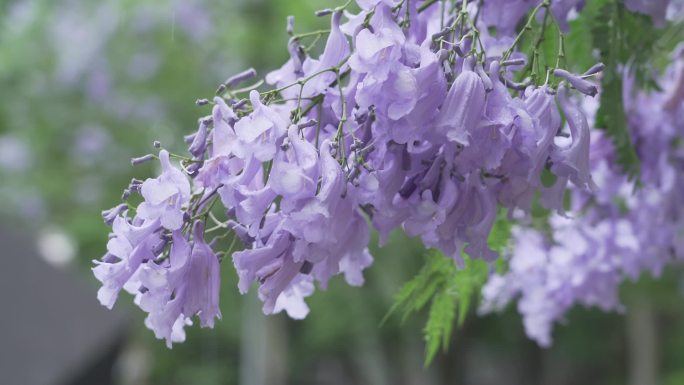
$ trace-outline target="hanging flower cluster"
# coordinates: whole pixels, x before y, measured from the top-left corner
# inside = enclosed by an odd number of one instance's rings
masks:
[[[684,45],[674,52],[673,62],[659,82],[663,89],[654,93],[637,90],[632,77],[626,76],[624,95],[627,116],[631,134],[641,161],[641,185],[635,187],[617,166],[613,144],[597,132],[592,144],[591,155],[592,174],[598,186],[597,192],[590,194],[577,190],[571,191],[573,210],[583,215],[573,219],[555,216],[549,220],[551,238],[532,228],[515,226],[509,272],[502,275],[492,275],[483,292],[484,301],[481,311],[488,312],[501,309],[513,299],[519,297],[518,308],[523,317],[527,335],[543,346],[550,346],[553,323],[562,321],[566,312],[575,305],[596,306],[604,310],[623,310],[618,294],[619,285],[626,279],[636,280],[644,271],[658,277],[669,263],[684,260],[684,150],[681,139],[684,135],[684,126],[681,122],[684,115]],[[587,106],[586,111],[596,111],[595,107]]]
[[[133,180],[123,195],[126,202],[102,214],[113,230],[104,256],[92,270],[103,285],[97,295],[102,304],[112,308],[122,288],[134,295],[136,304],[147,313],[146,325],[169,344],[184,340],[183,328],[197,315],[202,326],[212,326],[221,315],[218,306],[219,262],[231,259],[239,276],[239,291],[245,294],[255,282],[266,315],[284,310],[293,318],[304,318],[309,311],[303,299],[313,293],[315,284],[323,288],[333,276],[342,274],[350,285],[363,285],[363,270],[373,262],[368,250],[371,228],[379,232],[383,243],[391,231],[401,228],[410,236],[419,236],[426,248],[437,248],[460,264],[463,254],[493,262],[499,255],[486,244],[499,209],[528,214],[536,194],[546,208],[564,214],[563,193],[570,185],[589,197],[597,187],[590,174],[590,127],[579,103],[584,95],[594,96],[598,89],[591,79],[604,69],[600,63],[578,75],[564,68],[564,45],[561,39],[556,68],[542,68],[537,53],[528,57],[519,51],[520,40],[534,22],[565,32],[570,11],[580,9],[583,1],[462,1],[356,0],[358,13],[349,13],[349,4],[317,13],[331,18],[330,30],[295,34],[293,18],[288,23],[290,60],[264,79],[273,88],[259,93],[263,82],[237,89],[257,75],[252,69],[231,77],[219,87],[215,98],[196,101],[212,113],[200,119],[198,131],[187,137],[188,155],[171,154],[166,150],[132,160],[136,164],[158,158],[163,169],[157,179]],[[217,253],[212,247],[228,236],[241,241],[244,251]],[[327,41],[320,57],[310,55],[315,41],[327,34]],[[548,187],[541,183],[542,172],[553,175],[555,182]],[[543,40],[543,33],[532,39],[535,52]],[[517,35],[514,27],[523,21],[526,25]],[[138,194],[143,203],[132,204]]]

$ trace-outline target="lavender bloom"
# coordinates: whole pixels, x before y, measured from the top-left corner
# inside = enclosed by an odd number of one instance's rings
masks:
[[[396,74],[396,78],[390,83],[392,88],[379,91],[391,95],[400,95],[388,101],[386,116],[393,121],[387,128],[389,137],[397,143],[407,143],[423,139],[424,134],[414,128],[431,121],[437,117],[439,111],[437,106],[443,101],[446,94],[447,82],[441,70],[437,55],[430,50],[425,43],[419,49],[420,55],[417,68],[403,68]]]
[[[170,249],[168,259],[159,263],[153,260],[148,261],[141,269],[136,279],[129,283],[130,291],[136,294],[136,304],[149,315],[145,318],[145,325],[154,332],[156,337],[160,339],[165,339],[168,347],[174,342],[183,342],[185,338],[183,329],[186,324],[191,324],[190,317],[183,314],[182,308],[185,291],[181,288],[184,284],[183,280],[187,271],[188,261],[192,248],[180,231],[174,231],[172,237],[172,245]]]
[[[534,168],[531,170],[530,177],[537,181],[550,154],[555,137],[561,127],[561,118],[555,103],[555,98],[549,92],[548,88],[543,87],[532,91],[531,95],[525,100],[526,108],[529,112],[533,121],[536,139],[536,148],[532,160]]]
[[[92,269],[95,276],[103,285],[98,292],[98,299],[102,305],[111,309],[116,301],[118,294],[144,261],[154,258],[153,249],[161,241],[157,233],[159,226],[159,221],[153,221],[142,223],[138,219],[132,224],[126,217],[118,216],[113,221],[113,232],[107,244],[107,253],[101,261],[93,261],[97,265]]]
[[[391,9],[385,5],[379,5],[371,19],[371,25],[375,25],[379,27],[374,31],[367,29],[362,29],[354,36],[355,46],[355,51],[349,59],[350,68],[360,73],[365,73],[372,78],[373,83],[382,82],[386,79],[392,68],[397,62],[401,54],[401,46],[405,42],[406,38],[398,25],[392,19]]]
[[[218,302],[220,282],[218,258],[203,239],[203,225],[197,221],[193,227],[193,242],[191,246],[179,231],[173,232],[173,244],[168,260],[160,262],[149,260],[140,271],[137,282],[129,283],[134,287],[138,285],[136,301],[142,309],[149,313],[145,323],[155,334],[157,338],[165,339],[169,348],[173,342],[179,342],[179,329],[188,324],[191,317],[198,315],[202,327],[213,327],[215,318],[221,318]]]
[[[211,138],[211,147],[209,152],[206,147],[202,150],[209,153],[208,159],[205,160],[197,175],[194,180],[201,187],[212,189],[216,188],[223,183],[226,176],[230,176],[237,175],[244,168],[244,161],[234,156],[234,147],[239,145],[238,139],[233,127],[237,118],[233,110],[227,106],[223,99],[217,97],[212,112],[211,124],[213,125],[213,130],[206,135]],[[204,158],[204,153],[196,155],[200,158]],[[194,134],[192,143],[195,143],[194,138],[201,133]],[[200,123],[200,131],[202,130],[203,123]]]
[[[567,89],[561,85],[558,91],[557,97],[562,110],[567,120],[571,132],[572,142],[569,147],[563,148],[555,148],[551,155],[551,159],[553,163],[551,170],[558,176],[562,178],[567,177],[577,186],[585,188],[596,188],[591,178],[589,164],[590,136],[587,120],[582,111],[568,99]]]
[[[470,136],[477,127],[481,118],[484,109],[485,101],[485,91],[483,83],[479,75],[472,71],[466,70],[459,75],[447,94],[436,121],[437,129],[445,132],[447,138],[451,141],[464,145],[468,145]]]
[[[582,111],[569,100],[566,87],[561,83],[557,94],[557,98],[570,128],[571,134],[571,143],[565,147],[560,147],[554,144],[551,149],[549,159],[552,163],[551,170],[557,178],[554,184],[549,188],[542,188],[541,202],[544,207],[555,210],[564,216],[565,211],[563,205],[564,192],[569,181],[581,188],[597,190],[590,174],[589,157],[590,134],[587,120]]]
[[[182,172],[171,165],[169,157],[169,153],[165,150],[161,150],[159,156],[162,166],[162,173],[157,179],[148,179],[141,185],[141,193],[145,201],[138,206],[137,212],[139,217],[146,220],[154,220],[159,219],[162,226],[169,230],[176,230],[180,228],[184,222],[183,215],[183,206],[188,203],[190,196],[190,184],[187,178]]]
[[[251,90],[250,97],[253,109],[253,113],[237,121],[234,126],[235,133],[240,144],[233,147],[234,154],[242,159],[246,159],[251,156],[261,161],[267,161],[273,159],[276,151],[276,140],[286,132],[287,128],[287,122],[273,109],[265,105],[260,101],[258,92]]]
[[[293,125],[289,128],[287,137],[289,148],[285,151],[280,151],[278,155],[274,160],[273,166],[269,179],[269,185],[274,192],[287,200],[294,200],[302,198],[315,196],[318,166],[318,155],[314,146],[310,143],[300,138],[298,127]]]
[[[195,158],[199,159],[203,158],[203,156],[206,150],[207,141],[208,133],[208,124],[204,121],[200,121],[199,128],[188,150]]]
[[[309,276],[299,276],[297,282],[293,284],[285,290],[281,294],[276,301],[273,312],[275,314],[279,313],[284,310],[290,318],[297,320],[305,319],[309,312],[309,306],[304,302],[304,298],[313,294],[314,290],[313,279]]]
[[[184,314],[189,315],[198,314],[201,327],[214,327],[214,318],[221,318],[221,313],[219,309],[220,275],[218,257],[204,240],[204,227],[202,223],[198,221],[193,225],[193,242],[192,251],[190,255],[190,265],[185,279],[186,291],[186,295],[184,309]]]
[[[350,53],[350,45],[340,28],[342,12],[334,12],[331,18],[331,23],[330,32],[323,52],[317,62],[312,62],[312,68],[306,73],[309,75],[333,67],[339,66]],[[303,87],[305,88],[303,94],[308,95],[319,93],[325,89],[335,78],[335,73],[326,73],[318,77],[312,82]]]

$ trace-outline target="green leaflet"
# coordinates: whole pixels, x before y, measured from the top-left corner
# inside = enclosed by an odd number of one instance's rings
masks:
[[[426,350],[425,365],[427,366],[434,358],[441,345],[445,349],[448,347],[453,327],[453,323],[456,316],[456,306],[454,306],[454,299],[448,291],[441,291],[434,296],[430,308],[427,322],[423,331],[426,344]]]
[[[596,126],[605,130],[608,136],[610,136],[614,144],[618,163],[630,179],[637,179],[640,172],[640,161],[633,146],[628,129],[622,98],[623,81],[617,73],[613,64],[610,64],[604,73],[603,91],[601,95],[600,107],[597,114]]]
[[[416,276],[406,283],[402,287],[396,295],[394,303],[388,312],[383,321],[396,312],[401,312],[402,322],[411,314],[419,312],[429,304],[428,318],[423,331],[426,347],[425,366],[429,365],[441,347],[444,351],[448,348],[455,322],[460,326],[465,320],[474,298],[476,299],[490,272],[490,265],[483,260],[472,259],[463,253],[464,267],[460,270],[451,258],[446,257],[436,250],[430,250],[425,257],[425,263]],[[510,236],[511,223],[501,210],[490,235],[488,242],[491,248],[501,253],[507,246]],[[503,269],[502,262],[497,262],[495,266],[497,270]]]
[[[601,59],[606,66],[603,76],[601,100],[597,115],[596,126],[605,130],[607,134],[611,137],[615,147],[618,163],[630,178],[637,178],[640,171],[640,162],[631,141],[626,119],[622,95],[623,89],[622,75],[619,66],[629,58],[628,47],[633,47],[628,40],[629,35],[633,35],[624,29],[627,25],[625,18],[629,14],[618,1],[611,1],[603,5],[596,16],[592,21],[592,30],[594,46],[599,50]],[[635,58],[635,70],[641,67]]]

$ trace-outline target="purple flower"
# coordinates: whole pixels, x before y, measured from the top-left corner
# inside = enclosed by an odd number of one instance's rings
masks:
[[[184,313],[190,315],[198,314],[200,321],[202,327],[213,327],[215,318],[221,318],[221,313],[219,309],[220,275],[219,262],[216,255],[208,244],[204,241],[204,228],[201,222],[196,222],[193,229],[193,245],[190,257],[190,264],[185,281],[186,289],[186,302],[184,306]]]
[[[471,133],[475,130],[480,122],[485,105],[485,90],[481,78],[473,71],[465,70],[458,76],[448,92],[440,110],[440,113],[436,120],[436,125],[437,129],[445,133],[448,140],[464,145],[468,145]]]
[[[586,118],[581,110],[569,100],[567,93],[567,89],[561,85],[558,91],[558,100],[562,110],[567,120],[570,129],[572,141],[568,147],[555,147],[551,154],[551,159],[553,163],[551,169],[554,174],[561,178],[566,177],[576,185],[583,188],[596,188],[591,178],[589,163],[590,135],[588,123]]]
[[[392,20],[392,16],[390,8],[384,5],[379,5],[371,19],[371,24],[375,30],[366,28],[361,30],[354,36],[355,50],[349,59],[349,65],[351,69],[357,72],[366,74],[373,80],[373,84],[377,84],[383,82],[387,77],[395,65],[400,64],[396,61],[402,56],[402,47],[406,38],[398,25]]]
[[[160,177],[147,179],[141,186],[141,193],[145,201],[138,206],[137,213],[139,217],[148,221],[159,219],[162,226],[169,230],[177,230],[184,224],[183,213],[183,206],[187,204],[190,198],[191,192],[190,184],[187,178],[182,172],[171,165],[168,151],[162,150],[159,154],[159,158],[162,165],[162,172]]]
[[[318,178],[318,156],[316,148],[310,143],[302,139],[299,135],[299,128],[294,125],[289,127],[286,143],[282,144],[287,150],[280,151],[273,161],[273,166],[269,178],[269,186],[275,193],[281,196],[286,200],[294,200],[314,196],[316,192],[316,186]]]
[[[199,317],[201,327],[213,327],[215,318],[221,318],[219,307],[220,275],[218,258],[204,240],[203,225],[197,221],[193,227],[193,242],[191,246],[179,231],[173,232],[173,243],[168,260],[160,261],[149,260],[141,270],[138,279],[139,287],[136,300],[140,307],[149,313],[145,323],[155,334],[157,338],[165,339],[169,347],[178,340],[178,329],[183,327],[195,314]]]
[[[170,249],[168,259],[159,262],[152,260],[148,261],[141,269],[136,280],[129,283],[136,295],[136,302],[140,308],[149,313],[145,320],[145,325],[154,332],[157,338],[166,340],[167,346],[171,347],[172,342],[183,342],[185,334],[182,330],[184,326],[190,322],[190,315],[183,314],[184,291],[183,287],[191,251],[191,246],[180,231],[174,231],[172,237],[172,245]]]
[[[290,86],[299,79],[317,74],[319,75],[302,85],[297,84],[282,91],[282,95],[287,98],[296,98],[300,96],[307,98],[319,94],[327,89],[336,78],[336,74],[329,70],[341,65],[348,56],[350,52],[349,42],[340,29],[341,12],[334,12],[331,19],[331,29],[323,52],[318,60],[308,57],[300,58],[297,40],[293,38],[288,45],[292,58],[281,68],[268,74],[266,78],[267,83],[282,87]]]
[[[92,269],[95,276],[103,285],[98,292],[98,299],[102,305],[111,309],[116,301],[120,291],[138,269],[143,262],[154,258],[154,251],[161,241],[157,232],[159,228],[159,221],[151,221],[143,223],[136,219],[134,224],[122,216],[117,216],[113,222],[112,233],[107,244],[107,253],[101,261],[93,261],[97,265]]]
[[[554,140],[554,139],[561,127],[561,118],[555,103],[555,99],[550,93],[548,87],[534,89],[525,101],[525,106],[531,116],[536,138],[536,148],[532,158],[533,169],[531,170],[530,177],[537,181],[548,159]]]
[[[284,310],[290,318],[298,320],[304,319],[309,314],[309,308],[303,299],[313,294],[314,290],[314,284],[311,276],[304,276],[300,275],[298,280],[282,292],[276,301],[273,313],[276,314]]]
[[[233,151],[237,157],[244,159],[253,156],[260,161],[269,161],[275,156],[277,143],[278,139],[286,133],[288,124],[286,120],[274,110],[260,101],[259,93],[253,90],[250,95],[253,111],[251,114],[239,120],[235,123],[234,128],[239,144],[233,147]]]
[[[191,148],[198,141],[203,144],[201,149],[195,156],[200,159],[204,159],[204,151],[208,152],[208,157],[203,164],[194,180],[201,187],[213,189],[225,182],[226,177],[238,175],[245,165],[245,161],[234,155],[234,148],[240,145],[233,127],[238,118],[232,109],[228,107],[222,98],[216,96],[214,100],[215,104],[212,110],[211,123],[214,129],[205,135],[202,131],[208,123],[204,119],[200,123],[200,127],[191,144]],[[210,151],[206,151],[209,136],[211,140]]]

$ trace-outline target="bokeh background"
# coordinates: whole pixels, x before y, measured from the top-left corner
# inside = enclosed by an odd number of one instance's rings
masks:
[[[151,152],[154,139],[180,152],[182,135],[193,131],[201,112],[193,100],[211,96],[219,83],[235,72],[254,66],[261,75],[280,66],[287,58],[285,24],[286,15],[295,15],[297,32],[325,28],[327,20],[314,18],[314,10],[338,4],[337,0],[0,0],[0,298],[0,384],[115,384],[122,385],[403,384],[593,384],[684,385],[684,286],[677,271],[668,271],[662,280],[645,279],[625,285],[622,295],[627,308],[623,314],[605,314],[593,309],[577,309],[569,314],[566,325],[556,328],[554,347],[542,350],[525,338],[521,321],[513,307],[498,315],[479,317],[471,313],[464,325],[453,334],[450,349],[425,368],[422,335],[425,313],[403,321],[397,316],[380,323],[391,306],[395,292],[422,266],[424,250],[414,241],[396,233],[388,247],[373,249],[376,260],[362,289],[348,287],[338,279],[308,300],[312,311],[305,321],[290,321],[285,315],[263,316],[256,298],[237,294],[235,272],[230,264],[223,264],[222,319],[214,330],[190,329],[186,342],[169,349],[143,326],[143,315],[125,295],[112,313],[100,308],[95,298],[97,283],[90,273],[91,261],[104,253],[108,230],[98,212],[118,203],[123,187],[134,177],[143,179],[152,175],[155,165],[130,166],[129,158]]]

